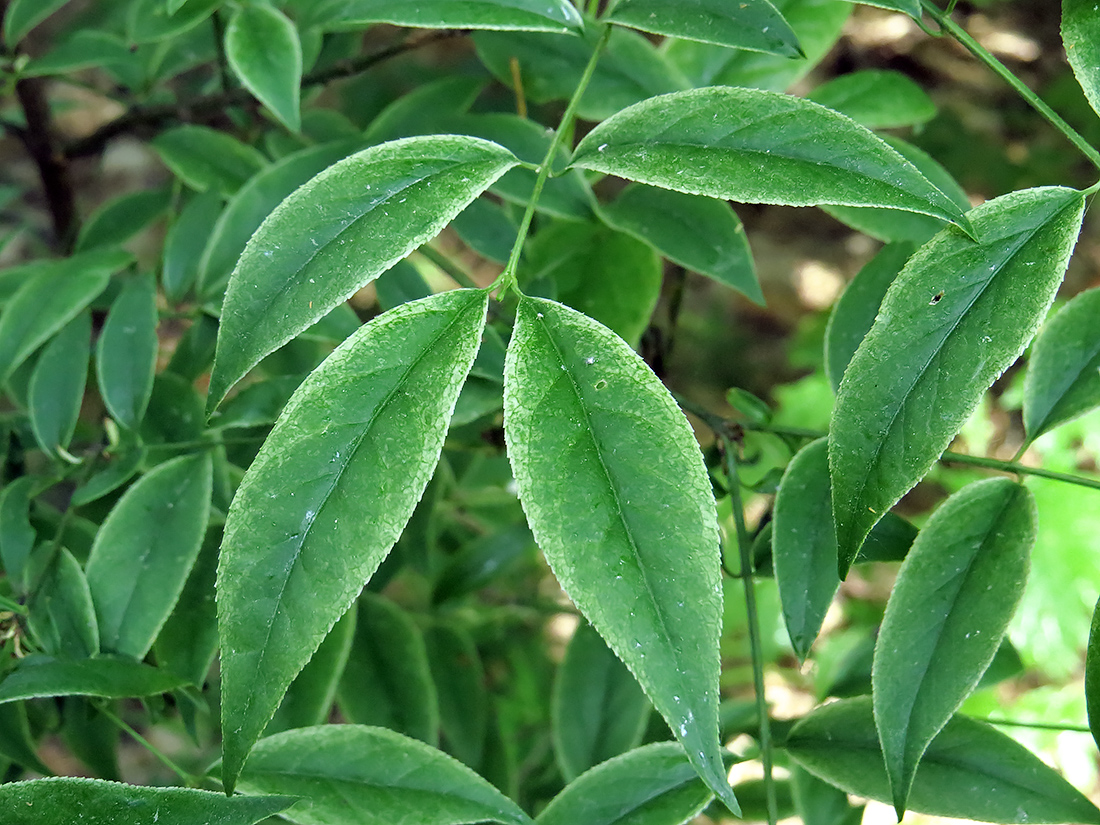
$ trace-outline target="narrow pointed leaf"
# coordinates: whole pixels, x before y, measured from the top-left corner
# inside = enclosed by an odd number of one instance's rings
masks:
[[[163,253],[161,280],[165,295],[170,304],[180,303],[193,288],[196,282],[203,254],[221,212],[222,200],[217,191],[211,189],[190,199],[171,224],[166,237]],[[210,356],[212,362],[213,351],[211,347]],[[202,371],[205,372],[209,365],[205,365]]]
[[[850,2],[891,10],[899,11],[906,14],[919,21],[922,15],[920,0],[847,0]]]
[[[1100,747],[1100,600],[1098,600],[1092,619],[1088,643],[1085,666],[1085,696],[1089,725],[1094,739]]]
[[[182,3],[174,3],[174,10],[163,0],[136,0],[129,5],[128,22],[128,33],[130,41],[134,43],[154,42],[169,39],[189,30],[205,21],[225,0],[186,0]]]
[[[1037,338],[1031,350],[1024,388],[1023,417],[1029,440],[1033,440],[1043,433],[1100,405],[1100,287],[1080,294],[1067,303],[1046,325]]]
[[[13,702],[0,705],[0,757],[16,763],[29,770],[45,776],[53,775],[53,771],[41,761],[37,754],[37,745],[32,736],[29,724],[26,704]]]
[[[109,201],[91,214],[81,228],[76,244],[76,252],[82,252],[118,246],[145,229],[165,212],[171,200],[171,190],[166,187],[160,189],[144,190],[125,194]]]
[[[1097,9],[1097,4],[1091,0],[1062,0],[1062,37],[1068,59],[1075,75],[1094,111],[1100,114],[1100,14]]]
[[[13,0],[8,5],[4,15],[3,28],[4,39],[8,47],[12,49],[19,43],[28,32],[56,11],[66,4],[70,0]]]
[[[158,346],[157,325],[158,321],[155,287],[151,276],[141,276],[126,283],[112,305],[97,342],[96,357],[96,372],[103,401],[114,419],[125,428],[133,430],[141,423],[152,393]]]
[[[26,475],[5,484],[0,488],[0,561],[3,565],[4,573],[18,594],[23,593],[28,584],[25,567],[37,537],[36,531],[30,522],[30,510],[33,497],[37,492],[35,488],[38,482],[34,476]]]
[[[768,0],[743,0],[733,3],[722,0],[619,0],[605,18],[616,23],[652,33],[701,41],[718,45],[790,57],[800,56],[801,52],[796,35],[782,16]]]
[[[693,819],[713,798],[712,792],[699,777],[680,745],[663,741],[638,748],[594,767],[567,785],[536,818],[538,825],[573,825],[578,822],[587,825],[680,825]]]
[[[682,744],[699,774],[733,811],[738,810],[724,770],[718,739],[718,644],[721,610],[715,505],[698,446],[684,416],[654,374],[621,339],[585,315],[551,301],[525,298],[520,303],[505,366],[505,435],[521,501],[535,537],[564,589],[635,675]]]
[[[410,517],[438,461],[450,414],[475,356],[485,320],[487,295],[461,289],[402,305],[359,329],[298,387],[242,482],[229,512],[218,575],[218,610],[222,646],[224,783],[230,789],[248,751],[276,709],[285,690],[387,554]]]
[[[263,222],[245,249],[230,282],[224,305],[216,359],[210,387],[208,412],[220,402],[231,385],[260,360],[332,310],[351,295],[438,232],[473,199],[518,162],[504,147],[471,137],[433,136],[401,140],[368,149],[332,166],[295,191]]]
[[[81,659],[96,655],[100,650],[100,641],[94,607],[85,574],[76,560],[68,550],[61,548],[50,564],[41,580],[31,601],[27,619],[29,626],[45,653],[63,658]]]
[[[817,87],[808,95],[808,99],[846,115],[861,124],[871,129],[897,128],[920,125],[936,116],[935,104],[918,84],[906,75],[896,71],[867,69],[841,75]]]
[[[170,170],[188,186],[200,192],[211,190],[227,195],[233,194],[251,177],[267,166],[267,161],[259,151],[228,134],[209,127],[188,124],[165,131],[156,137],[150,144]]]
[[[349,610],[334,626],[308,663],[291,684],[279,708],[265,732],[269,735],[282,730],[320,725],[328,721],[336,696],[339,681],[349,657],[356,627],[357,611]]]
[[[1036,531],[1035,503],[1027,489],[1003,477],[973,483],[947,499],[922,529],[901,568],[889,600],[875,650],[872,678],[875,717],[898,817],[903,815],[917,766],[927,746],[977,684],[993,658],[1023,592]]]
[[[895,208],[939,217],[966,228],[970,226],[958,206],[930,183],[911,164],[871,132],[842,115],[801,98],[753,89],[713,87],[669,94],[643,101],[609,118],[586,135],[574,152],[573,165],[678,191],[737,201],[792,205],[833,204]]]
[[[264,3],[244,3],[233,13],[225,32],[225,54],[230,66],[246,88],[275,115],[278,120],[292,132],[298,132],[301,126],[300,107],[300,87],[303,63],[302,49],[297,30],[292,22],[279,10]]]
[[[302,801],[282,816],[302,825],[391,825],[400,821],[423,825],[462,825],[489,822],[522,825],[532,822],[518,806],[457,760],[423,743],[388,730],[354,725],[332,725],[294,730],[263,739],[253,751],[241,777],[241,789],[245,794],[265,793],[298,795]]]
[[[486,684],[486,675],[476,646],[469,633],[449,624],[436,624],[428,628],[424,634],[430,668],[438,697],[440,729],[444,749],[468,766],[478,768],[482,765],[488,731],[490,702]]]
[[[198,555],[172,612],[161,628],[154,646],[154,652],[158,666],[182,676],[191,684],[201,687],[212,664],[217,648],[217,621],[214,597],[218,552],[222,535],[221,526],[208,528]]]
[[[1003,823],[1099,823],[1100,810],[1058,773],[1016,741],[987,724],[961,715],[952,718],[929,746],[917,770],[908,806],[912,811],[939,816]],[[875,726],[870,696],[828,703],[797,723],[784,743],[788,754],[808,771],[851,794],[891,803],[890,789]]]
[[[0,786],[0,809],[5,812],[5,825],[68,825],[78,822],[84,825],[146,825],[152,821],[160,825],[194,825],[201,822],[210,825],[252,825],[286,809],[294,803],[293,797],[264,796],[230,797],[218,792],[176,787],[143,787],[94,779],[64,777],[10,783]]]
[[[320,24],[327,30],[359,29],[370,23],[384,22],[401,26],[446,29],[526,30],[564,33],[581,29],[584,21],[572,4],[565,0],[432,0],[410,3],[405,0],[329,0],[317,4],[310,22],[315,25]]]
[[[830,429],[830,461],[841,576],[845,573],[872,525],[922,478],[964,424],[990,385],[1021,353],[1045,315],[1062,278],[1081,225],[1084,203],[1081,192],[1054,187],[1019,191],[981,205],[970,213],[978,243],[949,227],[918,250],[891,285],[872,328],[851,360],[840,386]]]
[[[65,660],[43,655],[35,655],[23,659],[0,683],[0,703],[33,698],[80,695],[115,699],[147,696],[169,692],[185,686],[185,681],[176,675],[131,660],[102,657],[79,660]]]
[[[61,330],[44,349],[36,364],[30,380],[28,399],[31,424],[36,438],[45,451],[56,455],[59,448],[67,448],[72,438],[78,419],[88,372],[92,326],[90,312],[83,312]]]

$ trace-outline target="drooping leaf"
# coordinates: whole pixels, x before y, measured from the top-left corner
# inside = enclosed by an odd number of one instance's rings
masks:
[[[976,482],[960,490],[937,509],[919,535],[901,567],[887,606],[876,646],[872,676],[875,717],[889,777],[895,811],[902,816],[917,767],[926,748],[974,688],[995,655],[1024,589],[1036,530],[1035,504],[1027,489],[1003,477]]]
[[[0,703],[33,698],[79,695],[118,699],[153,695],[173,691],[186,684],[179,676],[128,659],[101,657],[78,660],[63,660],[44,655],[34,655],[24,658],[0,683]]]
[[[122,195],[109,201],[91,214],[81,228],[76,243],[76,251],[81,252],[114,247],[126,241],[146,228],[163,214],[169,205],[171,196],[170,188],[148,189]]]
[[[599,216],[609,225],[650,244],[662,255],[686,268],[700,273],[737,290],[759,305],[764,303],[751,252],[741,221],[729,205],[717,199],[692,195],[639,184],[627,186],[614,200],[600,207]]]
[[[51,561],[40,581],[30,604],[28,624],[44,652],[64,659],[82,659],[100,653],[100,640],[90,590],[83,570],[69,551],[62,547]]]
[[[158,466],[130,487],[111,511],[98,532],[86,567],[89,586],[96,609],[102,649],[140,660],[145,656],[178,599],[201,545],[208,517],[212,485],[212,462],[208,452],[174,459]]]
[[[340,679],[349,658],[357,622],[357,610],[349,610],[337,622],[309,661],[291,684],[279,708],[265,732],[266,736],[286,729],[307,727],[324,724],[328,719],[334,703]]]
[[[19,43],[28,32],[67,3],[70,0],[13,0],[8,5],[4,15],[3,26],[4,39],[8,47],[12,49]]]
[[[288,731],[259,741],[241,775],[240,789],[247,794],[259,793],[294,794],[303,799],[283,816],[303,825],[391,825],[396,822],[415,822],[419,825],[459,825],[488,822],[528,825],[532,822],[518,806],[457,760],[423,743],[388,730],[354,725],[330,725]]]
[[[82,312],[62,329],[44,349],[36,364],[32,374],[28,393],[30,420],[36,438],[42,448],[55,456],[59,450],[68,447],[76,427],[88,372],[92,329],[90,312]]]
[[[1081,224],[1084,198],[1074,190],[1053,187],[1019,191],[983,204],[970,214],[978,242],[947,228],[916,252],[890,287],[873,326],[854,355],[841,381],[830,429],[830,459],[840,572],[843,576],[872,525],[923,477],[976,407],[982,394],[1022,351],[1042,320],[1060,283]]]
[[[486,675],[476,646],[469,633],[462,630],[456,625],[438,623],[427,628],[424,635],[430,669],[438,697],[440,730],[443,748],[472,769],[480,767],[483,761],[489,721],[489,696],[486,687]]]
[[[727,782],[717,735],[718,638],[721,613],[715,510],[699,449],[685,418],[654,374],[619,337],[582,314],[549,300],[521,299],[505,366],[505,435],[521,501],[535,536],[563,588],[635,675],[686,750],[697,771],[732,811],[738,805]]]
[[[225,31],[225,54],[230,66],[245,87],[292,132],[298,132],[301,126],[300,105],[300,87],[303,63],[302,49],[296,27],[282,12],[273,6],[260,2],[251,2],[239,5],[231,17]]]
[[[210,825],[252,825],[286,809],[296,801],[290,796],[228,796],[215,792],[188,788],[136,786],[96,779],[64,777],[10,783],[0,786],[0,810],[5,811],[5,825],[70,825],[77,822],[87,825],[147,825],[150,821],[162,825],[193,825],[200,822]]]
[[[718,0],[621,0],[610,9],[607,20],[651,33],[699,41],[734,48],[792,57],[801,56],[797,37],[787,22],[768,0],[740,0],[736,4]]]
[[[44,776],[51,776],[54,772],[41,761],[37,754],[37,744],[33,741],[28,720],[26,705],[22,703],[11,702],[0,705],[0,757],[7,759]]]
[[[151,146],[174,174],[190,187],[200,192],[213,190],[227,196],[232,195],[250,178],[267,166],[267,161],[259,151],[224,132],[200,125],[186,124],[163,132],[151,141]]]
[[[26,475],[3,485],[0,491],[0,560],[3,564],[4,572],[17,593],[23,593],[27,585],[25,567],[37,537],[36,531],[30,522],[30,511],[32,498],[37,493],[36,486],[38,481],[34,476]]]
[[[1004,823],[1100,823],[1100,810],[1053,769],[1013,739],[985,723],[956,714],[930,744],[918,768],[909,799],[909,810],[932,815]],[[874,722],[871,697],[867,696],[827,704],[797,722],[784,743],[788,754],[811,773],[851,794],[891,803],[890,788]]]
[[[583,138],[574,153],[573,165],[678,191],[738,201],[794,205],[838,204],[887,207],[932,215],[968,228],[963,212],[895,151],[868,130],[845,117],[804,99],[761,90],[713,87],[659,96],[634,105],[601,123]]]
[[[639,746],[650,715],[650,704],[634,677],[590,625],[582,624],[572,636],[558,671],[551,702],[551,721],[556,756],[566,781],[571,782],[590,768]]]
[[[564,33],[581,30],[584,22],[575,7],[567,0],[446,0],[410,3],[405,0],[322,0],[310,11],[309,24],[322,26],[326,30],[357,30],[371,23],[384,22],[400,26],[440,29],[474,29],[539,31]]]
[[[133,430],[141,423],[152,392],[158,350],[156,292],[152,277],[146,275],[128,280],[113,302],[98,340],[96,350],[96,369],[99,387],[104,402],[112,416],[123,427]]]
[[[1096,4],[1087,0],[1062,0],[1062,37],[1067,57],[1075,75],[1094,111],[1100,114],[1100,16],[1097,12]]]
[[[131,43],[141,43],[154,42],[176,37],[204,22],[225,0],[186,0],[182,3],[175,3],[175,10],[170,10],[165,0],[135,0],[128,8],[128,33]]]
[[[817,87],[807,95],[808,99],[846,115],[869,129],[885,129],[921,125],[936,116],[935,104],[918,84],[906,75],[896,71],[865,69],[839,76]]]
[[[1047,323],[1037,338],[1031,350],[1024,388],[1023,417],[1029,440],[1033,440],[1043,433],[1100,405],[1100,289],[1091,289],[1074,297]]]
[[[471,137],[433,136],[402,140],[367,149],[332,166],[298,189],[270,214],[250,240],[231,279],[225,301],[216,359],[210,386],[208,411],[213,410],[233,384],[261,359],[312,324],[440,230],[471,201],[518,161],[504,147]]]
[[[334,352],[296,391],[241,484],[228,515],[218,578],[218,604],[222,651],[224,758],[224,783],[230,789],[249,749],[277,707],[286,688],[389,551],[408,520],[438,460],[451,411],[474,358],[485,321],[487,294],[461,289],[403,305],[365,325]]]

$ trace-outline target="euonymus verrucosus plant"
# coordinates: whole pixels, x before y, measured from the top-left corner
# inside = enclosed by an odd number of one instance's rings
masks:
[[[765,767],[762,810],[773,821],[782,805],[817,823],[859,821],[846,792],[929,813],[999,822],[1100,822],[1100,810],[1037,757],[990,725],[956,713],[999,652],[1026,580],[1038,515],[1028,487],[1005,476],[977,481],[950,495],[919,530],[890,510],[932,469],[992,384],[1037,334],[1060,285],[1095,187],[1017,190],[973,208],[945,170],[910,144],[869,130],[925,121],[928,98],[900,74],[854,72],[801,97],[783,93],[834,41],[852,6],[840,0],[644,0],[575,4],[560,0],[253,2],[134,0],[41,55],[19,54],[22,38],[64,2],[6,3],[7,71],[23,120],[9,124],[36,160],[68,256],[34,261],[1,274],[0,369],[6,382],[8,461],[0,503],[6,650],[0,689],[0,751],[10,780],[51,771],[35,750],[40,736],[60,725],[75,753],[111,779],[116,728],[129,729],[116,700],[143,697],[154,718],[170,714],[166,693],[193,736],[202,737],[206,703],[220,700],[221,762],[192,774],[172,764],[189,787],[163,788],[52,777],[0,784],[2,822],[254,822],[274,814],[302,823],[568,823],[669,825],[741,807],[727,779],[730,763],[759,757]],[[636,351],[658,297],[660,256],[762,300],[743,231],[727,202],[823,207],[844,223],[888,243],[833,309],[824,362],[837,396],[828,434],[784,433],[803,442],[779,482],[772,520],[751,534],[743,516],[740,439],[767,416],[735,423],[686,398],[679,405]],[[206,105],[229,110],[255,99],[278,125],[248,143],[198,124],[166,127],[151,142],[178,184],[115,199],[77,229],[37,79],[99,65],[125,86],[155,90],[209,56],[223,87]],[[553,792],[519,794],[504,707],[490,708],[478,644],[448,609],[528,548],[530,534],[585,623],[574,633],[557,672],[552,703]],[[771,731],[752,571],[773,568],[793,653],[804,660],[851,565],[904,557],[873,651],[868,694],[830,703]],[[338,51],[374,24],[472,31],[480,62],[525,101],[569,100],[550,130],[526,117],[474,109],[483,81],[449,77],[394,102],[361,131],[342,115],[302,104],[301,91],[374,65]],[[1024,444],[1100,404],[1100,292],[1080,293],[1047,323],[1032,349],[1023,392]],[[741,571],[757,701],[741,724],[719,694],[724,596],[732,567]],[[880,0],[870,4],[934,23],[994,69],[1100,169],[1100,154],[929,0]],[[1091,106],[1100,110],[1100,14],[1091,1],[1063,0],[1062,33],[1070,64]],[[449,225],[500,273],[484,288],[429,243]],[[174,215],[154,279],[121,244],[165,211]],[[158,371],[158,291],[172,307],[196,307],[168,365]],[[108,422],[98,431],[80,422],[94,325],[96,382]],[[362,326],[345,301],[375,280],[383,312]],[[164,127],[186,108],[145,102],[130,117]],[[408,261],[426,257],[462,288],[438,290]],[[427,588],[417,619],[380,589]],[[705,461],[681,405],[713,431],[718,447]],[[954,454],[953,460],[1022,474],[1044,472],[1011,462]],[[109,125],[68,150],[94,152],[126,125]],[[481,440],[501,416],[508,465]],[[756,749],[734,755],[719,738],[744,730]],[[1099,655],[1089,659],[1088,700],[1100,703]],[[592,197],[603,177],[632,182],[609,197]],[[220,646],[220,695],[203,685]],[[731,527],[724,559],[715,490]],[[212,364],[204,410],[195,386]],[[770,775],[777,757],[791,773],[781,784]],[[650,702],[667,725],[647,728]],[[327,724],[334,701],[347,724]]]

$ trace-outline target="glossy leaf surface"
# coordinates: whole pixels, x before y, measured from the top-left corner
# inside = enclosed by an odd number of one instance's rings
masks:
[[[718,45],[791,57],[799,56],[801,52],[796,35],[769,0],[742,0],[734,4],[722,0],[618,0],[605,19],[647,32],[711,43]]]
[[[200,822],[210,825],[252,825],[285,809],[294,803],[294,798],[273,796],[231,797],[216,792],[178,787],[143,787],[94,779],[63,777],[10,783],[0,786],[0,810],[5,811],[5,825],[70,825],[77,822],[87,825],[145,825],[151,821],[161,825],[193,825]]]
[[[1082,221],[1083,197],[1074,190],[1053,187],[1019,191],[983,204],[970,214],[979,243],[952,229],[945,230],[916,252],[890,287],[872,328],[851,360],[840,386],[830,429],[830,462],[841,575],[845,574],[868,531],[929,469],[974,410],[985,390],[1019,355],[1041,322],[1061,281]]]
[[[262,731],[290,683],[389,551],[406,524],[438,461],[449,417],[474,358],[485,321],[487,295],[481,292],[460,289],[403,305],[364,326],[330,356],[295,392],[242,482],[228,514],[218,578],[218,607],[222,649],[224,756],[225,784],[230,788],[251,745]]]
[[[444,227],[466,205],[517,162],[512,154],[498,145],[470,137],[436,136],[402,140],[367,149],[334,165],[294,192],[267,218],[248,243],[228,286],[207,410],[212,410],[233,384],[260,359],[297,335]]]
[[[939,816],[1007,823],[1100,823],[1100,810],[1049,766],[1013,739],[989,725],[961,715],[953,717],[931,743],[918,767],[909,799],[909,810]],[[795,724],[784,746],[793,759],[812,773],[852,794],[888,803],[892,798],[874,723],[871,697],[862,697],[826,704]]]
[[[644,362],[609,330],[580,313],[548,300],[522,299],[505,365],[505,435],[520,497],[532,531],[563,588],[637,678],[686,749],[697,771],[733,811],[737,804],[727,783],[717,736],[718,639],[721,610],[715,509],[698,446],[683,414]]]
[[[919,85],[906,75],[896,71],[867,69],[839,76],[819,86],[807,95],[808,99],[846,115],[869,129],[897,128],[922,124],[936,116],[936,106]]]
[[[961,210],[902,157],[872,133],[843,116],[805,100],[781,94],[751,89],[715,87],[670,94],[644,101],[614,115],[587,134],[574,152],[573,165],[678,191],[738,201],[791,205],[837,204],[890,207],[938,217],[968,226]]]
[[[1094,111],[1100,114],[1100,16],[1097,12],[1096,3],[1089,0],[1062,0],[1062,37],[1068,59],[1075,75]]]
[[[296,27],[280,10],[264,3],[244,3],[235,10],[225,31],[224,48],[229,65],[245,87],[276,116],[278,120],[292,132],[299,132],[301,125],[299,92],[303,63],[302,49]]]
[[[141,276],[128,281],[113,302],[97,342],[96,357],[96,372],[103,401],[114,419],[125,428],[134,430],[142,420],[152,392],[158,346],[156,292],[151,276]]]
[[[232,195],[251,177],[267,165],[267,161],[259,151],[228,134],[209,127],[187,124],[160,133],[150,144],[173,173],[191,188],[201,192],[212,189],[225,195]]]
[[[1025,587],[1037,525],[1034,501],[1027,489],[1003,477],[976,482],[960,490],[939,507],[917,537],[900,570],[885,612],[876,646],[872,675],[874,709],[896,811],[902,816],[915,773],[924,750],[974,688],[995,655]]]
[[[475,29],[565,32],[580,30],[584,22],[573,5],[566,0],[432,0],[426,2],[409,3],[405,0],[322,0],[312,12],[314,22],[325,21],[321,24],[328,30],[359,29],[370,23],[385,22],[401,26],[443,29]]]
[[[90,313],[82,312],[62,329],[44,349],[35,366],[29,386],[29,408],[31,423],[37,441],[48,453],[57,454],[58,448],[67,448],[75,430],[82,400],[88,372],[92,326]]]
[[[1047,323],[1037,338],[1031,350],[1024,388],[1024,423],[1030,441],[1043,433],[1100,405],[1100,290],[1095,288],[1076,295]]]
[[[240,786],[244,793],[293,794],[304,798],[283,816],[303,825],[390,825],[397,822],[415,822],[419,825],[462,825],[487,822],[528,825],[531,821],[518,806],[465,766],[430,746],[389,730],[353,725],[335,725],[294,730],[263,739],[257,744],[242,774]]]
[[[0,702],[33,698],[74,695],[113,698],[141,697],[168,692],[181,687],[186,683],[176,675],[127,659],[103,657],[79,660],[65,660],[43,655],[27,656],[0,683]]]

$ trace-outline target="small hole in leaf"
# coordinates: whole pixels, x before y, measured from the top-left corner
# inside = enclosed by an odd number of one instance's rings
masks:
[[[600,379],[602,380],[597,381],[595,385],[595,389],[601,390],[607,387],[608,383],[606,380]]]
[[[934,295],[930,301],[929,305],[933,306],[937,304],[941,301],[944,296],[944,292],[941,291]]]

